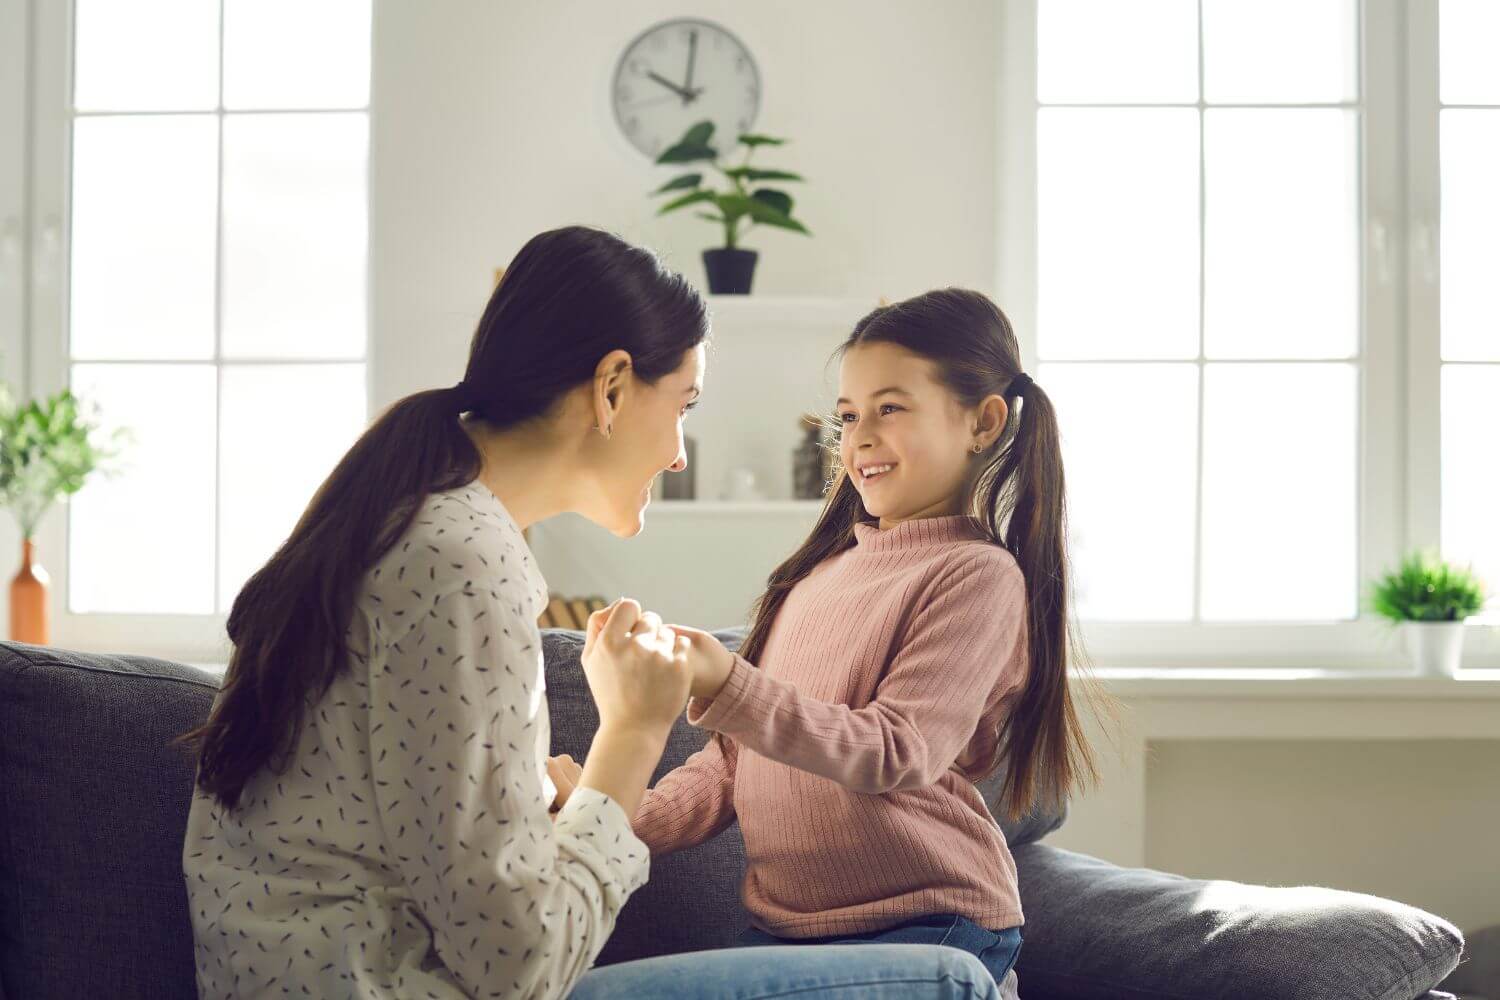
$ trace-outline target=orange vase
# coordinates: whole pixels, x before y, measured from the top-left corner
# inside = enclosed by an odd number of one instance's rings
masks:
[[[35,541],[28,538],[23,541],[22,564],[10,587],[10,636],[13,641],[44,646],[48,641],[48,590],[49,578],[42,566],[35,562]]]

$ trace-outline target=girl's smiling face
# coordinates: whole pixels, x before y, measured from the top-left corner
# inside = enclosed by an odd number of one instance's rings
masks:
[[[882,530],[904,520],[962,513],[971,475],[980,456],[972,450],[976,442],[986,448],[997,438],[1007,416],[1003,400],[993,395],[977,408],[965,408],[939,380],[934,363],[890,342],[867,342],[849,349],[842,358],[836,418],[840,426],[840,454],[843,465],[860,494],[867,512],[879,518]]]

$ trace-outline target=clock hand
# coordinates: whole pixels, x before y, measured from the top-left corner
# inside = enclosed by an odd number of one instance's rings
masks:
[[[681,96],[686,100],[694,96],[693,92],[685,90],[676,84],[666,79],[653,71],[648,71],[647,76]]]
[[[694,97],[699,91],[693,91],[693,75],[696,51],[696,45],[698,34],[696,30],[690,31],[690,45],[688,59],[686,79],[684,85],[687,90],[693,92]],[[692,100],[691,96],[686,100]]]

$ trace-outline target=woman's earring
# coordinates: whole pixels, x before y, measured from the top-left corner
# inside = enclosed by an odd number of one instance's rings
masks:
[[[973,453],[978,454],[982,452],[983,448],[981,443],[975,442],[972,449]]]

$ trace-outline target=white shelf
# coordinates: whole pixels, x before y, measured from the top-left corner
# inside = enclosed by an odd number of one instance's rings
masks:
[[[652,513],[676,515],[680,514],[695,515],[790,514],[803,515],[819,511],[824,505],[824,500],[796,500],[790,499],[747,501],[735,501],[700,499],[686,500],[653,500],[647,510],[648,520]]]
[[[753,294],[746,295],[711,295],[706,297],[711,323],[732,328],[752,325],[757,327],[799,329],[829,327],[842,329],[846,333],[852,329],[854,323],[879,304],[878,297],[761,296]]]

